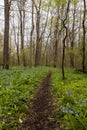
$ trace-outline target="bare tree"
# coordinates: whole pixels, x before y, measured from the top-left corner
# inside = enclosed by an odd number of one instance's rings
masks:
[[[41,15],[40,17],[41,13],[40,15],[41,11],[41,0],[38,1],[38,7],[36,4],[34,0],[33,1],[35,6],[36,12],[36,36],[37,34],[36,39],[36,48],[35,61],[35,66],[39,66],[40,54],[40,41],[41,43],[40,38],[40,19]]]
[[[26,0],[20,0],[22,1],[18,1],[18,6],[20,17],[20,29],[21,43],[21,51],[22,59],[22,63],[24,67],[26,66],[25,59],[24,45],[24,40],[25,26],[25,10]]]
[[[75,18],[76,10],[76,5],[74,4],[73,19],[72,30],[71,43],[71,50],[70,59],[70,63],[71,67],[75,68],[74,67],[74,56],[73,51],[74,47],[75,35],[75,30],[74,32],[75,28],[75,20],[76,16]]]
[[[32,57],[33,53],[33,49],[32,51],[33,47],[33,38],[34,26],[34,5],[33,0],[32,1],[32,19],[31,17],[32,26],[30,34],[30,68],[32,65],[33,55]]]
[[[17,58],[17,65],[19,66],[20,65],[20,61],[19,50],[19,28],[18,26],[18,30],[16,30],[14,20],[14,15],[13,18],[13,23],[12,27],[13,25],[14,36],[14,40],[16,48]]]
[[[59,18],[58,20],[59,12],[59,8],[58,6],[57,13],[58,13],[57,16],[58,14],[57,19],[55,25],[54,38],[54,67],[58,66],[57,65],[57,61],[58,51],[58,40],[59,28],[58,29],[59,23]]]
[[[10,12],[11,0],[10,1],[8,0],[4,0],[4,7],[5,5],[4,12],[5,22],[4,35],[4,42],[3,55],[3,68],[5,69],[9,69],[9,22]]]
[[[82,1],[84,2],[84,8],[83,21],[83,53],[82,66],[82,70],[84,74],[85,70],[85,59],[86,61],[85,52],[85,44],[86,34],[85,36],[86,32],[85,26],[86,16],[86,0]]]
[[[65,54],[65,47],[66,39],[68,35],[68,29],[66,25],[66,23],[68,15],[70,3],[70,0],[68,0],[67,7],[65,14],[65,18],[63,19],[62,20],[63,26],[65,30],[65,35],[63,39],[63,48],[62,61],[62,76],[64,80],[65,78],[64,68]]]
[[[36,47],[35,60],[35,66],[39,66],[40,64],[41,55],[42,43],[42,38],[46,29],[48,18],[49,12],[49,8],[48,6],[47,16],[43,30],[41,31],[40,27],[41,19],[41,7],[42,1],[40,0],[38,0],[38,4],[36,4],[37,3],[33,0],[34,6],[35,4],[36,13]]]

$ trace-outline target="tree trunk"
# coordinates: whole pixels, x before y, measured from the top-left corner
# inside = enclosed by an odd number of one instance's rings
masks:
[[[66,29],[65,27],[66,31],[65,33],[66,33],[64,38],[63,41],[63,48],[62,61],[62,78],[65,79],[65,77],[64,67],[65,55],[65,44],[67,36],[67,27]]]
[[[21,41],[21,56],[22,64],[25,68],[26,64],[25,57],[24,46],[24,42],[25,28],[25,12],[26,0],[21,0],[17,1],[19,11],[20,17],[19,15],[20,19],[20,35],[21,39],[20,37]]]
[[[84,0],[84,8],[83,21],[83,53],[82,66],[82,70],[84,74],[85,72],[85,58],[86,60],[85,55],[85,37],[86,31],[85,26],[86,14],[86,1]]]
[[[73,20],[72,31],[71,46],[71,50],[70,59],[70,63],[71,67],[75,68],[74,67],[74,56],[73,51],[74,47],[74,43],[75,33],[74,35],[75,31],[74,33],[75,23],[75,16],[76,10],[76,6],[74,5]]]
[[[40,55],[40,13],[41,12],[37,11],[37,16],[36,29],[37,35],[36,44],[36,48],[35,61],[35,66],[39,66],[40,57],[39,53]]]
[[[25,14],[24,10],[22,13],[20,10],[20,29],[21,41],[21,51],[22,59],[22,63],[24,67],[26,66],[25,59],[24,46],[24,20],[25,16],[24,12]]]
[[[62,61],[62,78],[65,79],[64,65],[65,57],[65,44],[68,33],[68,30],[66,26],[66,23],[68,15],[70,3],[70,0],[68,0],[67,7],[65,15],[65,18],[66,19],[62,20],[64,29],[65,29],[65,35],[63,39],[63,48]]]
[[[55,39],[54,43],[55,41],[54,48],[54,68],[58,67],[57,66],[57,56],[58,52],[57,54],[58,48],[58,40],[57,36],[58,38],[58,33],[56,29],[54,34],[55,36],[54,41]]]
[[[10,12],[9,13],[10,9],[9,1],[8,0],[4,0],[4,4],[5,6],[4,11],[5,19],[5,23],[4,36],[4,42],[3,55],[3,69],[9,69],[9,14]]]
[[[19,50],[19,29],[17,33],[16,32],[15,28],[14,24],[15,26],[14,20],[14,16],[13,18],[13,25],[14,35],[14,39],[16,48],[17,58],[17,64],[19,67],[20,63]],[[19,27],[18,26],[18,28],[19,28]]]
[[[17,48],[17,59],[18,67],[20,65],[20,61],[19,50],[19,31],[18,29],[17,41],[16,50]]]
[[[30,35],[30,68],[32,66],[33,56],[32,57],[33,53],[33,49],[32,51],[33,47],[33,38],[34,26],[34,15],[33,17],[34,13],[34,4],[32,0],[32,27]]]

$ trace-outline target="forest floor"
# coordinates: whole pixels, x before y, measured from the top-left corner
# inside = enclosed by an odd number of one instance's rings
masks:
[[[55,68],[43,67],[31,68],[18,68],[16,67],[12,68],[8,71],[0,71],[0,130],[87,130],[87,74],[84,74],[75,70],[69,68],[65,69],[65,73],[66,79],[62,81],[61,69]],[[47,72],[52,70],[52,74]]]
[[[55,107],[52,96],[51,85],[51,72],[49,72],[45,78],[40,82],[39,86],[36,91],[35,96],[31,102],[29,106],[29,108],[30,114],[26,115],[23,119],[23,121],[22,125],[17,128],[17,130],[58,130],[58,124],[57,124],[55,119],[56,117]]]

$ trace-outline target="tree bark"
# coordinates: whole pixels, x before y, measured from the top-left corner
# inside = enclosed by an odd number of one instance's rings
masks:
[[[56,68],[57,67],[57,54],[58,54],[58,32],[57,32],[57,29],[55,31],[54,35],[55,35],[54,41],[55,40],[54,42],[56,43],[54,43],[54,68]],[[57,27],[56,27],[57,28]]]
[[[20,65],[20,61],[19,50],[19,31],[18,29],[17,40],[16,48],[17,50],[17,59],[18,67]]]
[[[4,12],[5,22],[4,35],[4,42],[3,55],[3,69],[9,69],[9,21],[10,9],[10,5],[9,0],[4,0],[4,6],[5,4]]]
[[[25,27],[25,10],[26,0],[21,0],[17,1],[18,2],[18,3],[17,2],[19,11],[20,17],[20,30],[21,44],[21,56],[22,64],[25,68],[26,64],[25,58],[24,45],[24,41]]]
[[[64,65],[65,57],[65,44],[68,32],[67,25],[66,27],[66,22],[68,15],[70,3],[70,0],[68,0],[67,7],[65,15],[65,19],[63,21],[62,19],[64,30],[65,28],[65,35],[63,39],[63,48],[62,61],[62,78],[65,79]]]
[[[40,41],[41,43],[40,36],[40,16],[41,4],[41,0],[40,0],[38,9],[36,5],[37,4],[35,4],[37,16],[36,27],[36,36],[37,34],[36,39],[36,48],[35,61],[35,67],[40,65]],[[35,3],[35,2],[34,1],[34,3]]]
[[[21,41],[21,49],[22,59],[22,63],[24,67],[26,66],[25,59],[24,46],[24,24],[25,14],[24,10],[22,13],[20,10],[20,29]]]
[[[32,51],[33,47],[33,38],[34,26],[34,15],[33,17],[34,13],[34,4],[32,0],[32,22],[31,20],[32,24],[32,27],[30,35],[30,68],[32,66],[33,58],[32,54],[33,56],[33,49]]]
[[[57,62],[58,50],[58,37],[59,31],[58,33],[59,20],[57,16],[56,26],[55,26],[54,39],[54,68],[58,67],[57,66]],[[59,16],[59,8],[58,6],[57,12],[58,14],[57,15]]]
[[[40,46],[40,13],[41,12],[37,11],[37,16],[36,29],[37,35],[36,44],[36,48],[35,61],[35,66],[39,66],[39,62],[40,58],[39,60],[40,54],[39,56]]]
[[[75,16],[76,10],[76,6],[74,5],[73,20],[72,31],[71,46],[71,50],[70,59],[70,63],[71,67],[75,68],[74,67],[74,56],[73,51],[74,47],[74,43],[75,33],[74,35],[75,31],[74,33],[75,23]]]
[[[84,8],[83,21],[83,53],[82,66],[82,70],[84,74],[85,72],[85,59],[86,61],[85,54],[85,44],[86,34],[85,36],[86,32],[85,26],[86,14],[86,1],[84,0]]]

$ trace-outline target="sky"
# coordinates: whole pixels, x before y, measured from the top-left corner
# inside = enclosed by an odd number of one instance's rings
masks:
[[[3,6],[4,0],[0,0],[0,4],[2,4]]]
[[[4,27],[4,20],[3,22],[4,16],[4,8],[3,10],[1,5],[4,5],[4,0],[0,0],[0,32]]]
[[[4,10],[2,6],[4,5],[4,0],[0,0],[0,33],[2,29],[3,31],[4,25],[4,20],[3,22],[4,18]],[[87,0],[86,1],[87,3]]]

